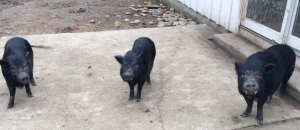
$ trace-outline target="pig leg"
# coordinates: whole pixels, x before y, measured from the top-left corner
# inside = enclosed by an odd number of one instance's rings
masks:
[[[36,86],[36,84],[33,76],[33,72],[30,73],[31,84],[34,86]]]
[[[129,101],[133,100],[134,96],[134,86],[136,85],[129,83],[128,82],[130,89],[129,99],[127,100],[131,100]]]
[[[286,83],[282,82],[280,90],[280,97],[282,97],[283,96],[286,89],[286,87],[287,83],[285,82]]]
[[[147,84],[150,85],[151,85],[150,76],[150,74],[146,79]]]
[[[267,96],[266,98],[262,98],[258,100],[257,109],[257,115],[256,119],[258,124],[260,125],[263,124],[263,106],[267,99]]]
[[[8,85],[9,90],[10,94],[9,103],[8,104],[8,108],[6,109],[11,109],[14,105],[14,101],[15,95],[16,87],[12,85]]]
[[[246,117],[251,115],[252,108],[253,104],[253,99],[248,99],[245,95],[244,98],[247,104],[247,108],[246,109],[243,113],[243,114],[239,116],[243,117]]]
[[[29,83],[25,85],[26,92],[28,95],[28,97],[33,97],[32,94],[31,90],[29,86]]]
[[[142,81],[138,83],[138,85],[136,97],[137,102],[139,102],[141,98],[141,94],[142,88],[145,82],[145,80],[142,80]]]

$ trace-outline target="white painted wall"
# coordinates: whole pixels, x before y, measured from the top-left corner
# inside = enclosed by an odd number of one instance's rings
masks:
[[[239,26],[240,24],[241,14],[242,0],[177,0],[179,1],[185,5],[189,7],[195,11],[205,16],[209,19],[224,27],[228,30],[234,33],[238,33]]]

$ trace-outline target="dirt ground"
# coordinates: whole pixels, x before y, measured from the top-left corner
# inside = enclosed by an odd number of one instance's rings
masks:
[[[157,22],[156,18],[148,13],[146,17],[140,16],[134,17],[133,14],[135,13],[139,14],[141,12],[132,11],[129,7],[132,5],[140,5],[146,1],[144,0],[77,0],[7,0],[0,0],[0,36],[24,35],[43,34],[65,33],[88,32],[103,31],[123,29],[136,29],[142,27],[137,25],[133,26],[129,25],[129,22],[125,22],[124,19],[127,18],[130,20],[134,20],[138,19],[142,22],[148,23],[150,21]],[[160,0],[147,0],[156,5],[161,5]],[[116,21],[120,21],[122,24],[118,29],[114,26]],[[86,9],[86,12],[78,13],[77,10],[82,7]],[[156,27],[156,24],[152,25],[147,25],[147,28]],[[132,15],[126,15],[124,11],[130,11]],[[116,18],[116,15],[121,15],[121,18]],[[91,20],[95,20],[95,23],[90,23]],[[163,5],[168,9],[170,8],[163,4]]]

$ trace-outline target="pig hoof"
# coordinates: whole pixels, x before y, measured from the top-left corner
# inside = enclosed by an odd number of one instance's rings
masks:
[[[258,124],[261,125],[263,124],[263,120],[262,119],[260,120],[261,119],[256,119]]]
[[[243,114],[239,116],[243,117],[247,117],[251,115],[251,113],[247,114],[243,113]]]
[[[280,97],[283,97],[283,94],[280,93]]]
[[[151,85],[151,82],[149,81],[146,82],[148,83],[146,84]]]
[[[31,82],[32,86],[36,86],[36,84],[34,80],[31,80]]]
[[[132,101],[133,99],[133,97],[131,97],[127,100]]]
[[[32,97],[34,96],[30,94],[29,96],[28,94],[28,97]]]
[[[136,101],[139,102],[140,100],[138,97]]]
[[[9,104],[7,108],[7,109],[11,109],[13,106],[13,104]]]

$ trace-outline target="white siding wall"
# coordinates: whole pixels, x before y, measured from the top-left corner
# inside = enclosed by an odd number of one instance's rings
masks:
[[[189,7],[195,11],[205,16],[209,19],[224,27],[228,30],[232,32],[237,33],[238,32],[238,28],[240,23],[241,11],[240,11],[242,0],[177,0],[179,1],[185,5]]]

